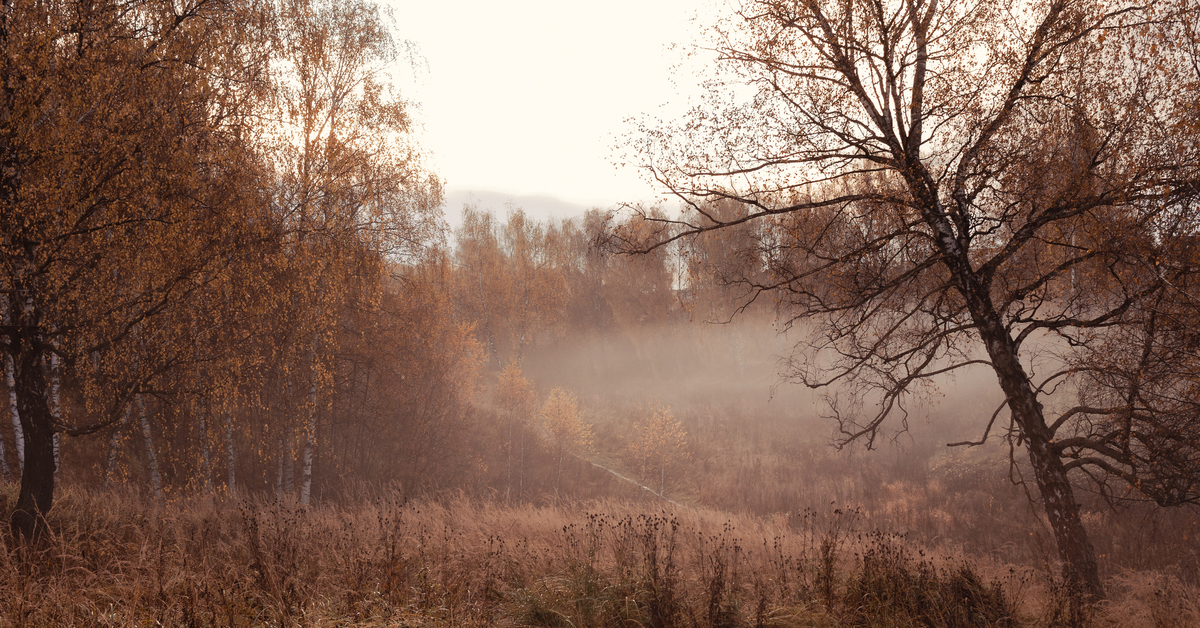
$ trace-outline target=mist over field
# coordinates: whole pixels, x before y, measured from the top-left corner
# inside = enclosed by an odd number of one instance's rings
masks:
[[[367,0],[44,0],[0,5],[0,518],[0,628],[32,626],[543,626],[548,628],[1023,627],[1200,627],[1200,105],[1200,4],[1197,0],[994,2],[752,0],[711,11],[698,7],[674,68],[678,101],[624,119],[611,170],[642,173],[651,199],[586,210],[532,190],[525,175],[559,178],[578,188],[561,198],[612,198],[560,142],[594,145],[584,123],[640,89],[634,79],[576,56],[584,32],[624,46],[600,18],[610,5],[394,7]],[[501,15],[546,36],[517,37],[529,57],[510,71],[579,79],[618,78],[626,91],[586,98],[556,83],[578,106],[544,114],[504,151],[463,119],[471,151],[446,163],[492,154],[513,155],[482,178],[513,194],[465,193],[429,165],[439,151],[422,144],[420,106],[396,88],[401,65],[421,73],[422,54],[399,34],[406,14],[503,35]],[[481,121],[546,109],[546,93],[504,99],[469,83],[471,97],[443,107]],[[504,68],[503,55],[463,36],[444,41],[472,63]],[[676,9],[620,17],[623,31],[662,32]],[[590,60],[636,59],[598,46]],[[537,18],[567,17],[570,28],[547,29]],[[486,81],[527,84],[491,71]]]
[[[1011,452],[1003,412],[983,446],[947,448],[947,443],[978,440],[1000,401],[994,373],[979,364],[932,378],[883,425],[871,448],[840,433],[828,402],[847,397],[843,384],[811,390],[788,376],[818,327],[789,319],[787,306],[762,304],[731,316],[740,288],[695,275],[680,252],[655,257],[602,255],[590,246],[600,213],[538,222],[516,210],[467,210],[451,246],[406,272],[427,278],[428,289],[395,284],[397,300],[385,308],[427,327],[415,334],[383,325],[387,346],[348,339],[344,345],[355,364],[393,363],[382,371],[340,374],[328,411],[319,415],[310,504],[301,503],[303,424],[285,422],[306,401],[306,388],[276,390],[203,431],[185,419],[195,408],[182,391],[143,403],[164,427],[146,434],[136,423],[121,423],[109,439],[69,439],[62,444],[64,493],[53,517],[66,563],[113,570],[81,553],[88,543],[118,543],[109,530],[137,520],[137,540],[122,552],[165,548],[178,579],[166,584],[153,562],[133,561],[133,575],[109,580],[131,596],[158,585],[172,592],[163,603],[118,616],[119,625],[153,610],[179,619],[259,612],[300,624],[313,604],[370,617],[425,616],[446,591],[456,611],[485,620],[495,612],[527,624],[556,623],[559,614],[603,626],[615,616],[639,621],[660,614],[677,623],[700,611],[712,626],[762,612],[787,626],[799,603],[806,621],[856,622],[872,613],[941,618],[934,625],[974,625],[964,617],[989,617],[987,625],[1053,625],[1071,612],[1052,569],[1054,540],[1034,493],[1032,471],[1019,446]],[[1114,508],[1082,482],[1077,486],[1104,576],[1121,585],[1122,606],[1090,615],[1097,625],[1129,625],[1131,608],[1155,616],[1162,590],[1191,601],[1200,575],[1196,514],[1125,501]],[[1027,367],[1041,375],[1060,369],[1062,345],[1051,338],[1029,343]],[[255,584],[235,606],[196,587],[229,586],[241,579]],[[874,588],[907,591],[910,607],[878,596]],[[960,607],[933,601],[962,588],[972,591]],[[1073,403],[1066,389],[1044,399],[1050,408]],[[21,558],[10,551],[2,563],[18,579]],[[580,606],[578,596],[600,586],[594,606]],[[471,590],[496,590],[491,602],[475,601]],[[78,608],[63,616],[68,623],[95,615]],[[60,579],[63,590],[92,585]],[[159,512],[179,528],[155,524]],[[632,611],[617,602],[639,599]],[[242,566],[218,577],[227,563]]]

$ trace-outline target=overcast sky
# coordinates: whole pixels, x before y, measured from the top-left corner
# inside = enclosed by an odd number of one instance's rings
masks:
[[[404,66],[400,84],[406,97],[418,103],[419,139],[435,171],[445,180],[456,201],[467,192],[515,197],[530,196],[553,197],[574,205],[608,207],[624,200],[650,200],[656,192],[631,167],[614,164],[621,138],[634,128],[625,120],[633,115],[678,115],[695,89],[691,73],[674,74],[670,67],[683,59],[685,51],[669,49],[671,44],[691,45],[702,27],[692,19],[702,7],[711,15],[713,0],[616,0],[584,2],[540,0],[505,2],[474,0],[392,0],[398,39],[414,42],[423,62],[415,74]],[[449,207],[449,214],[456,215],[461,207]]]

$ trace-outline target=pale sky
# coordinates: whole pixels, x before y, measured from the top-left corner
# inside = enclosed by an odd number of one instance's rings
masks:
[[[574,205],[608,207],[622,201],[652,200],[657,192],[629,165],[619,167],[621,138],[635,129],[626,119],[643,114],[673,118],[684,111],[690,94],[696,93],[694,72],[672,72],[671,65],[680,63],[704,26],[692,19],[702,9],[711,17],[713,0],[616,0],[583,2],[538,0],[504,2],[473,0],[391,0],[398,39],[415,43],[424,63],[415,74],[406,66],[400,72],[402,95],[420,105],[415,117],[423,127],[417,135],[433,169],[460,198],[465,192],[554,197]]]

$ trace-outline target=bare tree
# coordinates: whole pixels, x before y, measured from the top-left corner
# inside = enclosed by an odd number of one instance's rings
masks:
[[[1025,448],[1064,566],[1064,578],[1079,600],[1103,596],[1095,555],[1080,516],[1070,470],[1119,479],[1129,491],[1168,504],[1197,503],[1197,434],[1181,417],[1193,401],[1194,371],[1159,368],[1147,387],[1136,366],[1174,358],[1164,346],[1189,346],[1163,327],[1169,311],[1180,330],[1190,312],[1166,304],[1195,303],[1185,287],[1197,269],[1195,255],[1179,254],[1177,244],[1195,236],[1194,204],[1200,191],[1200,137],[1195,124],[1200,79],[1195,49],[1184,44],[1198,17],[1196,0],[1147,4],[1075,0],[993,2],[966,0],[745,1],[713,31],[720,72],[708,97],[677,125],[646,125],[631,146],[648,173],[689,207],[680,218],[667,219],[630,207],[635,219],[660,225],[651,235],[616,228],[610,237],[625,251],[647,251],[677,240],[754,222],[755,273],[739,276],[750,301],[767,292],[781,301],[792,324],[803,319],[813,335],[794,353],[786,376],[814,388],[838,386],[830,400],[843,444],[858,440],[873,445],[889,417],[906,427],[905,401],[935,378],[965,368],[991,368],[999,383],[1001,408],[981,419],[982,443],[1006,410],[1012,448]],[[1080,403],[1060,408],[1054,391],[1077,391]],[[1049,374],[1034,368],[1033,350],[1051,355]],[[1123,359],[1122,369],[1107,369],[1096,358]],[[1148,467],[1166,449],[1175,463]],[[743,212],[713,211],[727,202],[741,203]]]

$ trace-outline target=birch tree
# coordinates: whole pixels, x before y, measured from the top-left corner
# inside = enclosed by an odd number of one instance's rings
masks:
[[[392,269],[397,278],[385,280],[377,309],[355,311],[344,323],[331,417],[331,427],[322,447],[322,463],[339,471],[335,477],[323,476],[322,486],[336,488],[339,480],[396,482],[409,491],[455,485],[477,471],[470,426],[475,419],[472,403],[477,393],[484,353],[473,337],[469,326],[453,322],[447,296],[439,291],[422,266]]]
[[[541,409],[540,414],[542,428],[550,444],[556,461],[555,494],[556,501],[560,484],[564,458],[571,453],[584,454],[590,451],[593,439],[592,427],[581,418],[576,397],[566,389],[556,388],[551,391]]]
[[[1198,444],[1161,403],[1151,403],[1129,367],[1121,379],[1098,376],[1106,347],[1119,347],[1129,366],[1165,331],[1165,305],[1191,299],[1179,286],[1196,271],[1192,261],[1171,251],[1196,237],[1195,204],[1200,193],[1200,142],[1195,113],[1199,100],[1195,0],[1143,4],[1086,0],[1013,1],[857,0],[847,2],[766,0],[741,2],[711,33],[719,72],[708,97],[678,124],[646,125],[631,146],[650,177],[684,202],[690,211],[678,221],[632,210],[660,227],[655,234],[616,233],[625,250],[638,251],[752,222],[762,226],[750,250],[767,274],[740,278],[751,299],[766,292],[783,303],[787,320],[812,332],[788,364],[787,377],[812,388],[838,387],[830,411],[844,442],[875,443],[888,418],[905,427],[907,400],[932,379],[960,369],[987,368],[997,380],[997,411],[980,416],[980,443],[988,439],[997,420],[1009,422],[1002,434],[1015,451],[1024,449],[1063,564],[1063,578],[1078,600],[1103,596],[1095,553],[1081,518],[1072,478],[1086,471],[1127,484],[1129,491],[1166,505],[1200,500],[1193,466],[1181,468],[1182,481],[1146,483],[1142,461],[1170,442],[1177,460],[1195,460]],[[709,210],[719,200],[742,204],[746,213],[729,217]],[[1079,404],[1058,405],[1053,391],[1081,391]],[[1176,373],[1173,385],[1183,386],[1191,375]],[[1054,360],[1030,361],[1033,351]],[[1035,364],[1067,365],[1043,371]]]
[[[23,536],[36,536],[53,501],[56,433],[79,435],[98,431],[120,420],[126,408],[143,387],[187,358],[170,342],[140,343],[133,332],[171,318],[212,268],[227,259],[220,254],[262,240],[256,166],[235,131],[245,121],[246,106],[256,97],[261,58],[257,54],[258,13],[233,4],[148,2],[5,3],[0,15],[0,252],[0,290],[5,295],[0,349],[9,361],[24,445],[22,485],[12,516],[13,529]],[[50,356],[60,361],[72,398],[56,419],[51,406]]]
[[[454,290],[457,296],[456,302],[462,309],[463,318],[476,322],[476,334],[485,346],[490,363],[499,370],[502,366],[499,344],[506,328],[505,322],[511,311],[508,270],[505,256],[500,244],[500,235],[493,214],[473,207],[464,207],[462,224],[455,232],[457,271],[454,275]]]
[[[537,395],[532,382],[524,377],[518,362],[514,360],[509,363],[500,374],[495,387],[494,398],[502,418],[501,429],[504,440],[504,451],[506,458],[506,500],[511,499],[513,491],[514,454],[515,452],[517,479],[517,497],[523,494],[525,459],[525,435],[529,427],[530,421],[537,407]]]
[[[634,424],[628,450],[641,469],[641,478],[649,478],[648,473],[657,472],[659,481],[658,494],[663,497],[665,489],[665,479],[668,467],[689,460],[686,429],[674,416],[669,406],[657,406],[647,415],[637,420]]]
[[[438,227],[436,211],[441,201],[440,181],[426,173],[415,147],[407,140],[411,122],[403,99],[393,92],[386,68],[397,57],[397,49],[378,6],[364,2],[292,0],[281,6],[281,72],[275,87],[280,134],[268,145],[279,184],[275,202],[286,234],[284,256],[293,293],[288,307],[296,324],[293,342],[299,343],[291,359],[304,361],[291,372],[307,374],[296,385],[305,387],[308,398],[302,401],[300,502],[309,502],[320,414],[330,408],[337,324],[356,298],[376,299],[383,264],[388,257],[403,257],[420,248]]]

